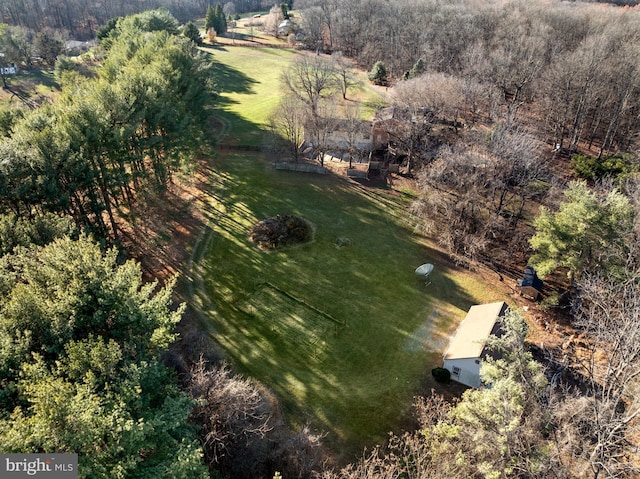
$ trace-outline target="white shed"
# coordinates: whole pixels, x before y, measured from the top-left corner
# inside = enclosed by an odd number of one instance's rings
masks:
[[[480,373],[481,361],[485,354],[485,346],[489,336],[498,334],[500,328],[499,319],[505,313],[507,306],[505,302],[497,302],[481,305],[475,305],[470,308],[466,316],[459,326],[456,332],[443,356],[444,362],[443,367],[451,372],[451,379],[471,387],[477,388],[481,387]]]
[[[280,23],[277,27],[277,31],[279,36],[284,35],[288,35],[292,33],[295,33],[296,29],[296,26],[292,21],[287,19]]]

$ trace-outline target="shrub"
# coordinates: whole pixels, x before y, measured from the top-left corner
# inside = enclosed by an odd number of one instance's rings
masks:
[[[450,371],[444,368],[440,367],[437,367],[432,369],[432,374],[435,380],[440,383],[449,383],[450,381]]]
[[[338,237],[335,242],[336,246],[340,248],[342,247],[349,246],[351,243],[351,239],[347,237]]]
[[[275,249],[286,246],[308,242],[313,239],[313,228],[307,221],[300,217],[293,215],[278,215],[264,219],[252,227],[249,233],[250,239],[261,248],[266,249]]]
[[[548,311],[559,306],[560,299],[558,291],[554,291],[546,297],[539,303],[539,308],[544,311]]]
[[[621,153],[616,155],[600,158],[583,155],[573,155],[572,159],[574,172],[581,178],[592,181],[608,177],[616,179],[623,177],[638,169],[634,165],[632,155]]]
[[[209,28],[207,31],[207,36],[210,43],[215,43],[217,34],[214,28]]]

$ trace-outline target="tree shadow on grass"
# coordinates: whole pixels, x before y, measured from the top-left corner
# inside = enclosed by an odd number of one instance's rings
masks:
[[[393,197],[382,198],[362,192],[347,179],[336,176],[274,170],[267,158],[235,151],[227,153],[222,161],[226,175],[220,195],[225,207],[216,228],[215,238],[202,264],[208,298],[218,309],[219,339],[244,371],[259,378],[271,387],[282,400],[284,409],[298,418],[305,417],[331,431],[330,442],[352,459],[365,447],[382,440],[389,429],[396,427],[400,410],[410,404],[412,395],[422,391],[425,372],[436,366],[428,358],[441,356],[427,347],[419,351],[407,351],[405,345],[418,328],[431,318],[439,301],[447,303],[437,311],[450,317],[452,310],[460,310],[460,319],[476,300],[453,279],[461,272],[446,257],[427,247],[402,226],[389,210],[400,206]],[[315,308],[347,323],[339,332],[322,337],[321,352],[310,357],[305,338],[294,337],[302,330],[287,326],[283,308],[267,309],[255,316],[246,314],[247,304],[258,307],[250,295],[265,280]],[[253,222],[279,213],[296,214],[314,223],[317,228],[314,242],[294,249],[265,253],[250,245],[246,234]],[[436,265],[430,285],[415,276],[414,269],[425,261]],[[435,329],[454,327],[458,318],[448,317],[444,325],[436,324]],[[336,247],[336,237],[350,237],[349,246]],[[307,315],[294,311],[291,318],[303,318]]]
[[[229,148],[247,151],[260,151],[265,143],[264,139],[265,131],[263,125],[250,120],[233,111],[231,107],[238,102],[227,94],[235,94],[248,95],[255,94],[255,87],[259,82],[240,71],[216,60],[214,55],[210,54],[209,59],[213,66],[214,89],[219,93],[215,102],[215,108],[212,113],[212,132],[220,148]]]
[[[23,70],[21,75],[16,76],[17,79],[25,78],[30,79],[36,84],[41,85],[48,88],[59,88],[59,85],[56,80],[52,72],[43,69],[37,68],[27,68]]]
[[[207,54],[209,62],[213,65],[215,86],[216,90],[222,93],[251,93],[252,86],[259,83],[242,72],[216,60],[215,54],[208,52]],[[213,47],[210,49],[226,50],[222,47],[218,48]],[[219,96],[218,101],[222,98]]]

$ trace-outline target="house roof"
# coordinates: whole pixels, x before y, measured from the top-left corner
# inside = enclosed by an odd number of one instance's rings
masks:
[[[388,120],[392,119],[396,117],[397,111],[395,107],[391,106],[392,107],[387,107],[380,110],[376,113],[376,119],[382,121]]]
[[[486,341],[491,334],[498,319],[503,315],[507,308],[506,302],[496,302],[482,305],[475,305],[470,308],[466,316],[459,326],[453,339],[450,341],[449,346],[443,356],[445,360],[452,359],[479,358],[482,354]]]
[[[365,120],[344,119],[327,117],[328,118],[317,118],[315,121],[317,127],[330,129],[332,131],[346,132],[353,131],[360,133],[371,133],[371,121]],[[313,129],[315,126],[312,120],[307,120],[304,125],[304,129]]]

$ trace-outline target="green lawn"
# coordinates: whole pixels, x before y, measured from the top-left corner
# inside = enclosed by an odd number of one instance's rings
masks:
[[[6,79],[9,90],[0,90],[0,108],[28,108],[34,104],[31,102],[42,102],[48,99],[53,99],[59,94],[59,86],[55,80],[52,72],[35,68],[19,70],[19,73],[15,75],[9,75]]]
[[[216,79],[217,87],[222,94],[219,102],[224,110],[220,117],[226,124],[225,143],[232,146],[251,147],[260,147],[264,139],[264,131],[267,127],[269,114],[276,107],[281,96],[279,76],[281,70],[289,65],[296,53],[285,49],[275,49],[260,47],[254,48],[227,46],[220,46],[205,49],[209,53],[216,68]]]
[[[414,395],[437,385],[431,380],[430,369],[440,363],[440,354],[448,336],[472,304],[499,299],[498,294],[457,269],[428,248],[423,238],[413,235],[405,215],[410,196],[382,188],[369,188],[339,177],[275,171],[271,159],[256,153],[224,149],[217,161],[219,176],[215,182],[212,201],[217,211],[214,230],[206,249],[196,256],[198,272],[203,280],[196,299],[211,322],[212,333],[241,370],[263,382],[277,394],[292,425],[310,424],[329,433],[325,443],[351,460],[365,447],[384,441],[387,432],[398,427],[410,406]],[[254,145],[269,108],[278,100],[277,73],[294,55],[283,51],[228,49],[213,53],[220,72],[219,85],[234,90],[223,94],[219,117],[229,128],[225,143],[237,146]],[[248,230],[257,220],[280,213],[294,213],[315,224],[314,242],[278,252],[261,252],[248,240]],[[414,268],[428,261],[437,266],[428,286],[414,275]],[[338,238],[349,238],[349,244],[340,248],[335,244]]]

